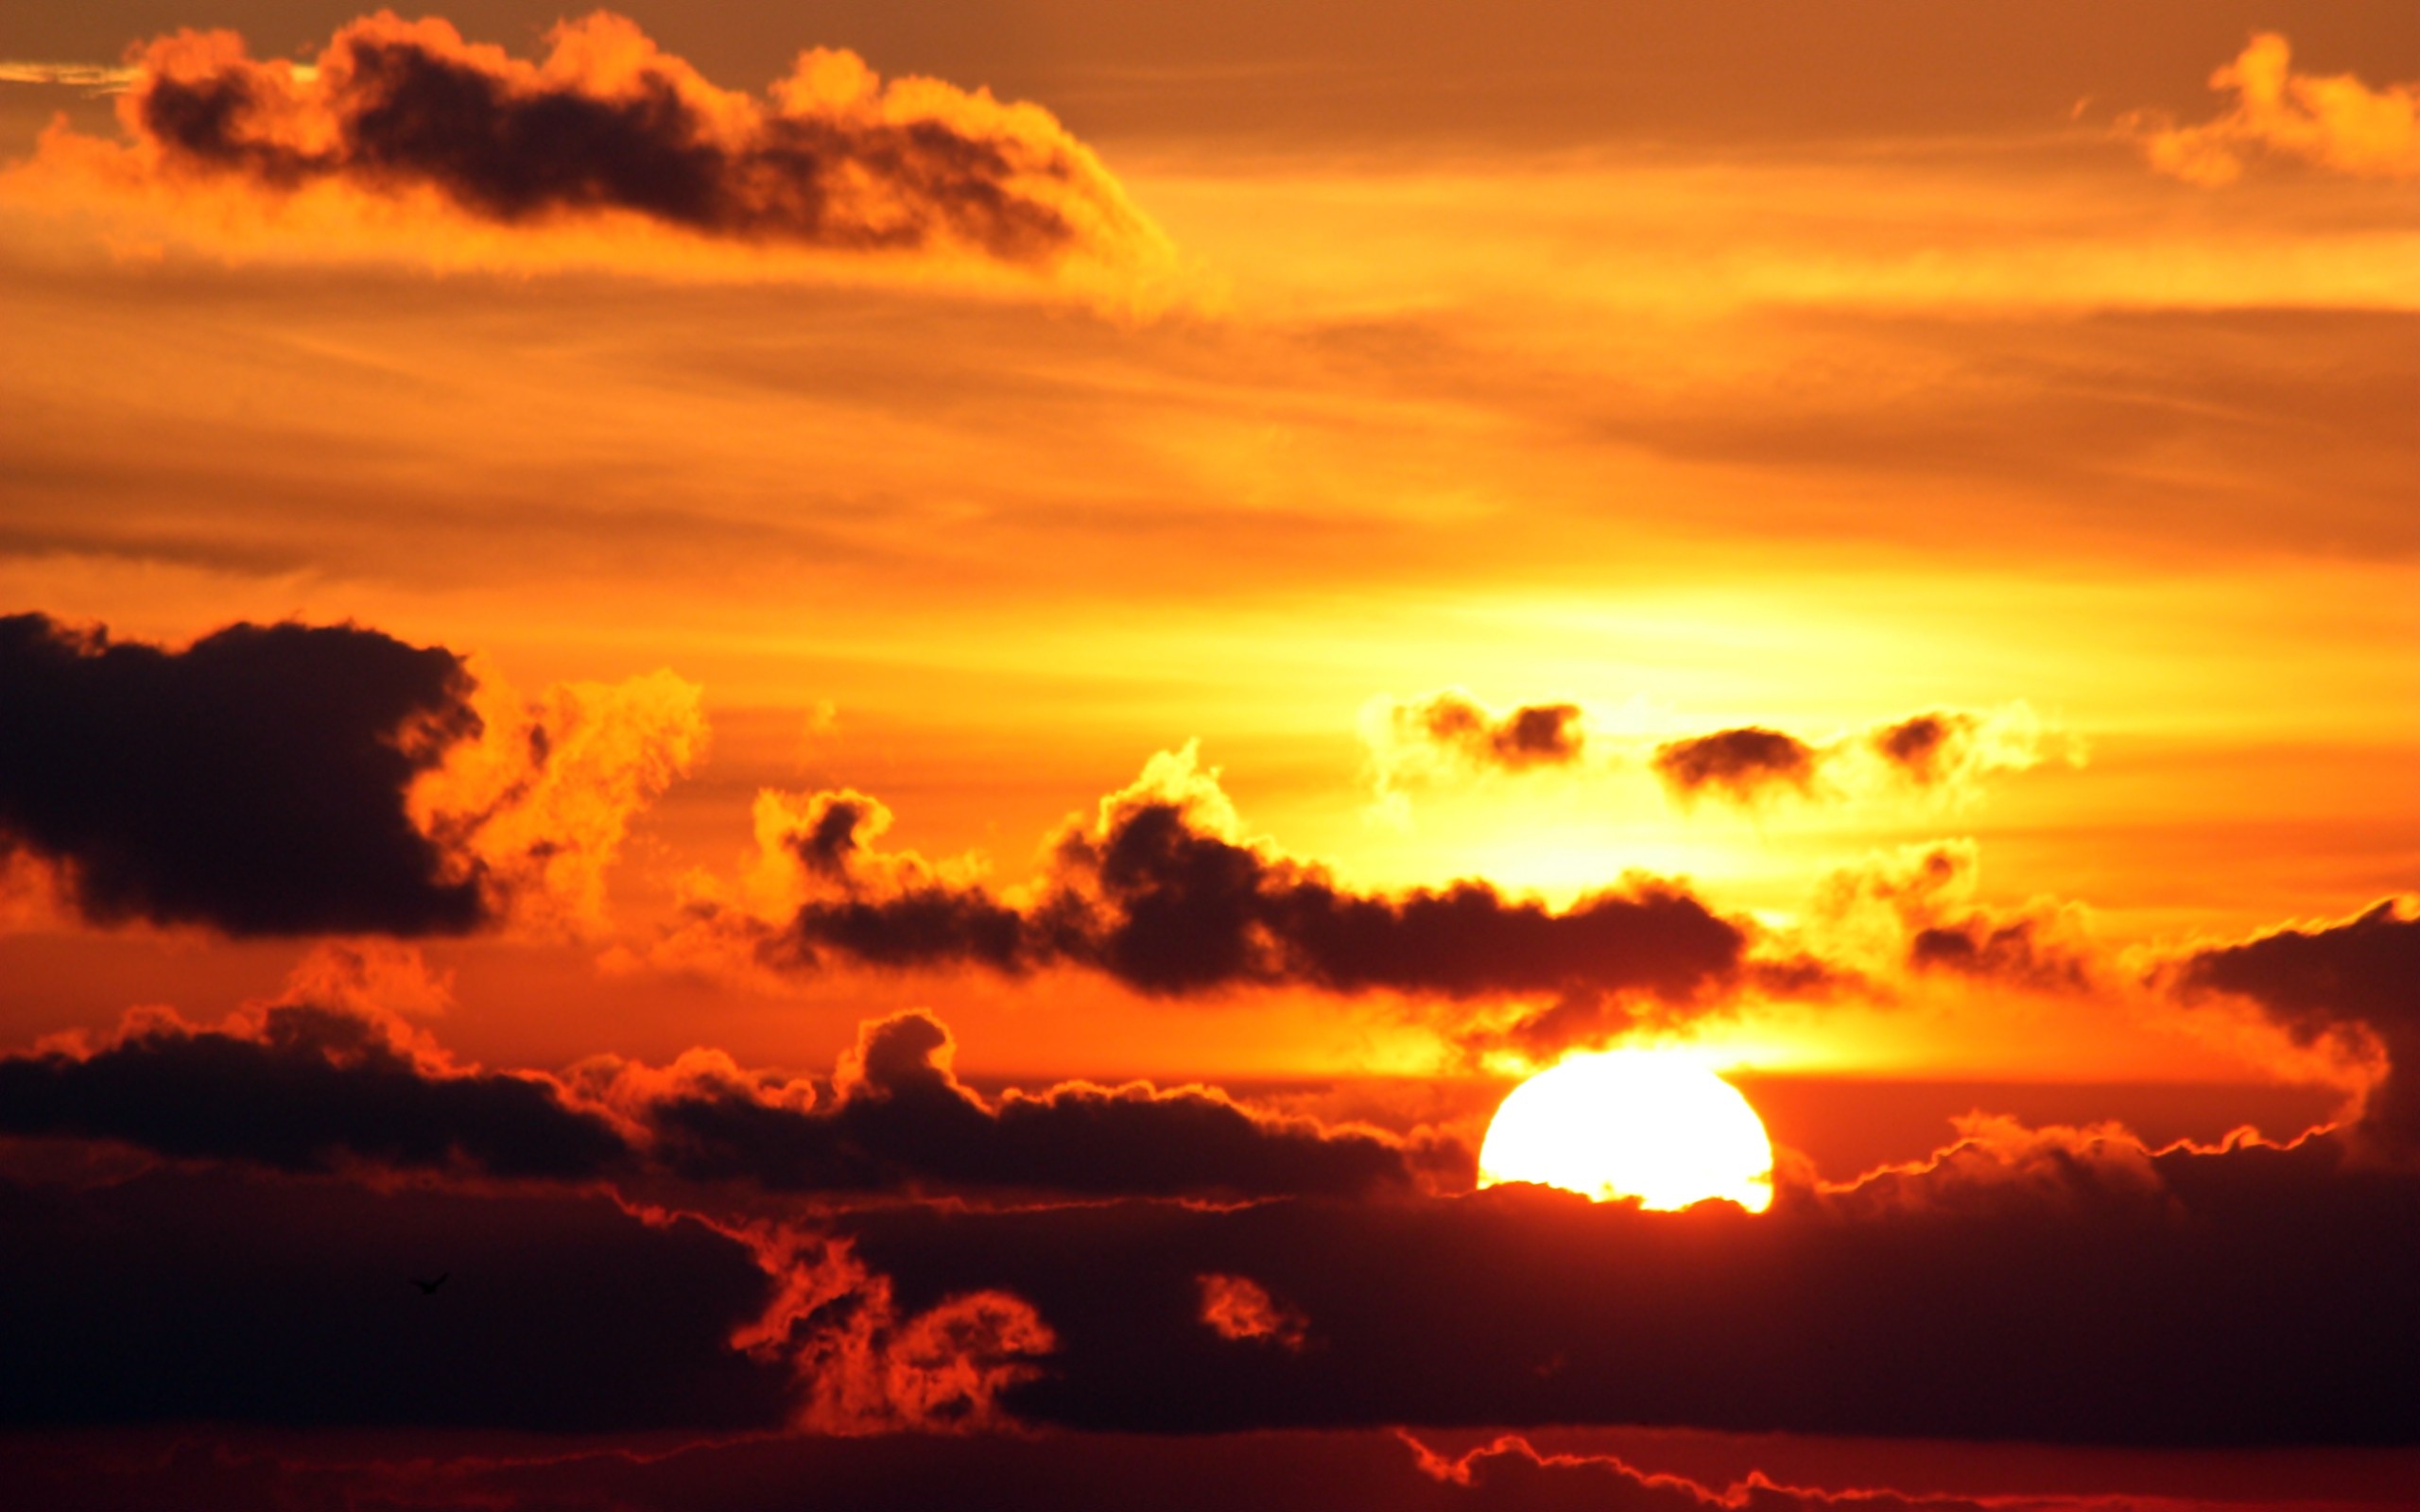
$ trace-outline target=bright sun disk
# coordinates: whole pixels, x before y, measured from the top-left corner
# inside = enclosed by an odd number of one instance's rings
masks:
[[[1709,1198],[1726,1198],[1754,1212],[1766,1211],[1772,1199],[1772,1151],[1761,1120],[1738,1091],[1685,1055],[1655,1051],[1619,1051],[1571,1057],[1522,1083],[1499,1105],[1479,1152],[1479,1187],[1518,1180],[1565,1188],[1600,1201],[1634,1197],[1650,1210],[1678,1210]]]

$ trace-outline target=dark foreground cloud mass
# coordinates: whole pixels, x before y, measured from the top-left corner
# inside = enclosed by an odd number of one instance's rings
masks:
[[[903,1306],[977,1286],[1029,1300],[1061,1341],[1047,1372],[1008,1395],[1011,1409],[1045,1421],[1098,1429],[1184,1431],[1305,1425],[1620,1422],[1830,1434],[2178,1445],[2420,1442],[2420,1314],[2409,1305],[2409,1258],[2420,1243],[2420,1177],[2351,1160],[2337,1142],[2154,1155],[2124,1139],[1985,1131],[1927,1169],[1879,1177],[1843,1194],[1790,1190],[1761,1218],[1720,1203],[1663,1215],[1521,1186],[1403,1203],[1281,1202],[1219,1212],[1141,1205],[1027,1212],[880,1211],[851,1215],[842,1226],[864,1263],[891,1279]],[[1245,1277],[1305,1318],[1301,1349],[1270,1349],[1203,1325],[1199,1275]]]
[[[947,1029],[920,1012],[869,1023],[832,1089],[750,1074],[717,1055],[694,1056],[663,1070],[607,1059],[586,1063],[568,1078],[459,1069],[396,1021],[292,1001],[267,1005],[255,1020],[206,1030],[158,1015],[142,1016],[99,1049],[59,1049],[0,1058],[0,1133],[110,1140],[170,1158],[231,1160],[298,1173],[354,1168],[574,1181],[667,1177],[698,1185],[744,1182],[768,1192],[831,1194],[925,1193],[1249,1197],[1409,1189],[1425,1172],[1464,1170],[1470,1156],[1453,1143],[1412,1145],[1387,1134],[1257,1113],[1211,1090],[1071,1084],[987,1103],[953,1077]]]
[[[953,249],[1029,265],[1075,252],[1124,257],[1155,236],[1097,159],[1042,110],[914,78],[884,87],[853,53],[810,51],[765,100],[715,88],[683,60],[661,52],[631,21],[601,12],[556,26],[547,58],[532,63],[466,41],[444,20],[407,22],[384,12],[341,26],[311,70],[249,58],[235,34],[182,32],[148,43],[119,114],[136,141],[136,170],[165,180],[208,180],[276,196],[332,182],[398,202],[429,194],[475,220],[514,228],[616,212],[708,238],[867,252]]]
[[[2420,1443],[2420,1317],[2409,1304],[2409,1258],[2420,1243],[2420,1176],[2363,1160],[2342,1141],[2153,1153],[2119,1135],[1980,1125],[1933,1161],[1831,1191],[1786,1183],[1772,1212],[1753,1217],[1720,1202],[1664,1214],[1521,1186],[1454,1197],[1288,1198],[1238,1206],[1132,1201],[1010,1208],[893,1203],[847,1211],[781,1232],[760,1216],[698,1222],[529,1189],[481,1194],[166,1169],[101,1187],[0,1184],[0,1418],[25,1422],[452,1423],[513,1427],[998,1424],[1179,1434],[1296,1427],[1622,1423],[1760,1432],[2175,1446]],[[443,1271],[446,1287],[424,1298],[406,1278]]]
[[[208,925],[235,936],[372,931],[406,936],[464,933],[489,917],[477,877],[459,874],[407,814],[407,789],[455,742],[477,733],[469,677],[457,655],[350,626],[233,625],[179,651],[68,627],[37,613],[0,617],[0,850],[13,846],[64,867],[74,904],[93,921]]]

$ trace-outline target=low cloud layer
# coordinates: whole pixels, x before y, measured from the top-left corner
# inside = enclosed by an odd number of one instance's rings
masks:
[[[234,624],[180,648],[123,640],[32,613],[0,618],[0,703],[9,713],[0,743],[0,860],[16,851],[52,869],[70,907],[92,924],[201,925],[233,936],[370,932],[405,937],[458,935],[519,920],[544,927],[584,927],[602,921],[604,878],[633,816],[699,758],[705,730],[698,688],[662,672],[616,685],[562,684],[529,705],[444,646],[414,646],[366,627]]]
[[[2387,84],[2374,89],[2353,75],[2315,76],[2292,71],[2290,43],[2281,34],[2256,33],[2238,58],[2210,76],[2210,88],[2234,97],[2227,112],[2204,123],[2182,126],[2140,112],[2129,116],[2122,125],[2139,140],[2153,168],[2189,182],[2215,187],[2232,183],[2263,160],[2295,162],[2356,178],[2420,179],[2420,83]]]
[[[464,38],[444,19],[404,20],[385,11],[343,25],[311,65],[251,58],[235,33],[182,31],[143,43],[118,113],[129,139],[123,148],[58,133],[44,144],[46,165],[147,189],[232,190],[271,203],[331,189],[366,198],[440,235],[450,220],[516,231],[626,219],[711,243],[871,256],[954,256],[997,265],[1042,268],[1074,257],[1121,265],[1164,256],[1162,240],[1098,161],[1046,111],[919,77],[884,82],[849,51],[808,50],[764,98],[718,88],[623,18],[600,11],[553,27],[544,58],[532,62]]]
[[[646,1181],[836,1197],[911,1194],[1243,1198],[1412,1191],[1428,1173],[1469,1168],[1461,1146],[1256,1112],[1212,1090],[1069,1084],[986,1102],[952,1075],[949,1032],[930,1016],[913,1012],[869,1023],[829,1087],[746,1072],[717,1052],[695,1052],[665,1069],[601,1057],[561,1076],[465,1068],[393,1015],[289,997],[214,1029],[146,1013],[96,1048],[68,1045],[0,1058],[0,1134],[107,1140],[174,1159],[224,1160],[290,1172],[420,1172],[471,1178]]]

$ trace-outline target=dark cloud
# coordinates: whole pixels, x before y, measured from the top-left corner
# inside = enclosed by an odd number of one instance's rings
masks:
[[[457,1070],[389,1019],[304,1004],[271,1004],[254,1023],[203,1030],[158,1017],[139,1018],[111,1042],[87,1054],[61,1049],[0,1058],[0,1133],[109,1140],[171,1158],[242,1161],[291,1172],[365,1167],[553,1180],[665,1177],[694,1185],[744,1181],[772,1192],[832,1194],[923,1193],[1243,1197],[1404,1190],[1452,1152],[1411,1148],[1390,1135],[1257,1113],[1211,1090],[1071,1084],[987,1103],[954,1078],[947,1029],[921,1012],[867,1024],[833,1091],[750,1075],[723,1061],[667,1070],[593,1063],[570,1078]]]
[[[1872,747],[1883,759],[1919,785],[1939,781],[1956,766],[1959,747],[1972,739],[1979,722],[1970,714],[1936,712],[1915,715],[1876,730],[1871,737]]]
[[[1044,1421],[1098,1429],[1175,1433],[1295,1425],[1627,1422],[1739,1430],[2135,1444],[2412,1443],[2420,1418],[2420,1317],[2409,1305],[2408,1258],[2420,1243],[2420,1179],[2348,1160],[2338,1142],[2153,1155],[2127,1139],[1985,1130],[1934,1163],[1836,1194],[1789,1188],[1770,1213],[1753,1218],[1721,1202],[1667,1215],[1520,1186],[1462,1196],[1351,1204],[1291,1200],[1221,1211],[1140,1205],[1002,1212],[889,1210],[843,1220],[860,1258],[892,1280],[904,1306],[979,1286],[1028,1299],[1061,1341],[1050,1372],[1010,1394],[1011,1409]],[[1243,1275],[1310,1319],[1315,1349],[1242,1350],[1201,1325],[1200,1275]]]
[[[786,1367],[734,1349],[731,1338],[772,1299],[772,1284],[749,1246],[687,1219],[649,1223],[599,1197],[478,1196],[403,1187],[378,1193],[344,1183],[160,1170],[111,1187],[0,1186],[0,1420],[23,1425],[135,1421],[457,1425],[562,1431],[666,1427],[772,1428],[785,1419],[791,1387]],[[443,1272],[445,1285],[425,1297],[409,1280]]]
[[[1324,870],[1229,834],[1223,797],[1182,758],[1104,801],[1098,824],[1065,830],[1053,848],[1050,870],[1033,903],[1012,907],[980,887],[944,882],[915,858],[881,856],[831,833],[834,814],[859,810],[829,794],[813,800],[794,845],[808,873],[829,881],[840,857],[839,882],[808,898],[770,946],[776,958],[805,965],[837,959],[880,966],[978,964],[1006,971],[1065,965],[1101,971],[1142,992],[1173,997],[1253,986],[1303,986],[1343,994],[1381,989],[1458,999],[1576,990],[1687,1002],[1734,977],[1749,939],[1743,926],[1718,916],[1677,884],[1640,878],[1556,912],[1474,881],[1385,896],[1342,887]]]
[[[0,617],[0,840],[65,867],[75,904],[93,921],[207,925],[236,936],[361,931],[415,936],[468,932],[489,918],[477,877],[459,872],[407,814],[406,790],[456,743],[481,728],[468,701],[472,684],[460,660],[442,647],[415,647],[364,627],[236,624],[177,651],[66,627],[38,613]]]
[[[1409,1188],[1414,1165],[1404,1146],[1387,1136],[1257,1114],[1213,1091],[1063,1085],[1036,1095],[1011,1091],[989,1107],[948,1070],[951,1041],[942,1023],[914,1011],[865,1026],[836,1099],[813,1109],[772,1102],[739,1085],[698,1088],[656,1096],[645,1108],[656,1162],[676,1174],[696,1180],[747,1179],[776,1191],[873,1192],[894,1191],[1016,1192],[1141,1196],[1348,1194]]]
[[[2039,991],[2080,992],[2090,990],[2094,978],[2089,956],[2079,950],[2071,938],[2063,937],[2062,920],[2055,913],[2001,917],[1977,908],[1954,922],[1932,924],[1916,931],[1910,940],[1909,963],[1918,971],[1946,971],[1979,978],[2013,983]]]
[[[921,80],[885,90],[851,53],[810,53],[767,102],[716,89],[683,60],[659,52],[632,23],[602,12],[556,28],[549,58],[536,65],[467,44],[448,23],[377,14],[341,26],[309,77],[248,58],[232,33],[181,33],[150,43],[119,114],[164,173],[234,180],[275,195],[331,181],[398,200],[429,190],[472,218],[512,227],[616,212],[708,237],[862,251],[962,249],[1007,262],[1036,263],[1071,251],[1115,252],[1148,237],[1148,229],[1092,155],[1044,112]]]
[[[1472,761],[1515,770],[1532,766],[1567,765],[1581,758],[1584,744],[1580,707],[1569,703],[1521,706],[1499,718],[1465,696],[1447,691],[1396,711],[1396,721],[1416,730],[1429,741],[1455,747]]]
[[[1651,765],[1674,796],[1693,799],[1711,788],[1744,803],[1785,788],[1805,794],[1813,786],[1818,754],[1814,748],[1788,734],[1757,727],[1743,727],[1662,745],[1656,751]]]
[[[2373,1036],[2390,1059],[2386,1077],[2368,1091],[2364,1127],[2407,1149],[2420,1148],[2420,1095],[2411,1068],[2420,1067],[2420,920],[2399,901],[2388,900],[2349,920],[2323,926],[2276,930],[2240,943],[2197,952],[2175,968],[2175,982],[2186,994],[2232,993],[2249,999],[2306,1045],[2350,1033]]]
[[[289,1171],[323,1170],[356,1161],[401,1169],[453,1169],[509,1177],[580,1178],[600,1175],[629,1152],[607,1120],[569,1106],[546,1077],[453,1073],[424,1063],[374,1019],[299,1003],[268,1006],[254,1033],[200,1029],[167,1021],[140,1022],[105,1047],[85,1056],[60,1050],[0,1059],[0,1133],[112,1139],[171,1157],[241,1160]]]

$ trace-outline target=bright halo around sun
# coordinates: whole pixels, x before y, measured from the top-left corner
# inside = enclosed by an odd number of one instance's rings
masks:
[[[1772,1201],[1772,1151],[1762,1121],[1737,1090],[1684,1054],[1651,1051],[1616,1051],[1571,1057],[1522,1083],[1498,1106],[1480,1150],[1478,1185],[1529,1181],[1571,1190],[1600,1201],[1636,1196],[1647,1210],[1674,1211],[1709,1198],[1727,1198],[1753,1212],[1764,1211]]]

